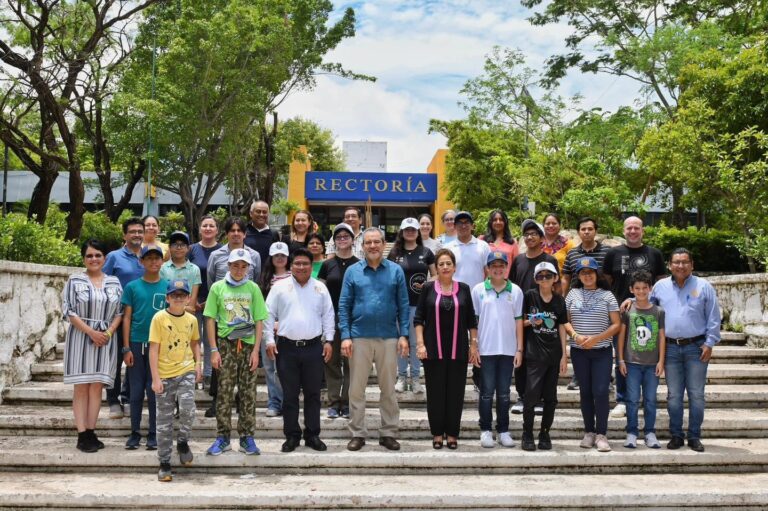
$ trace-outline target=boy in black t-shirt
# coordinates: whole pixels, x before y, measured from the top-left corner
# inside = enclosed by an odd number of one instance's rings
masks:
[[[523,308],[525,333],[524,340],[524,358],[526,365],[526,390],[524,398],[522,448],[528,451],[536,451],[536,444],[533,437],[534,407],[543,397],[544,404],[538,448],[544,450],[551,449],[551,442],[549,434],[557,402],[557,390],[558,376],[565,374],[567,369],[566,338],[567,311],[564,298],[552,291],[559,278],[556,267],[548,262],[542,262],[535,267],[533,277],[539,288],[525,291]]]

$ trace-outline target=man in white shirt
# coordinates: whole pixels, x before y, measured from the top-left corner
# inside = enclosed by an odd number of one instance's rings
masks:
[[[491,250],[486,242],[477,238],[473,234],[474,223],[472,215],[466,211],[462,211],[456,214],[454,222],[457,233],[457,239],[445,245],[444,248],[450,249],[456,257],[456,271],[454,275],[455,280],[466,284],[471,288],[484,281],[488,275],[487,271],[486,262]]]
[[[320,430],[321,388],[324,365],[331,357],[335,326],[335,313],[330,295],[325,285],[311,276],[313,256],[310,252],[302,247],[293,252],[292,277],[277,282],[271,289],[266,302],[268,316],[264,326],[267,355],[272,359],[276,359],[278,373],[283,387],[283,427],[286,438],[281,450],[285,452],[292,452],[300,443],[302,432],[299,422],[299,393],[304,392],[304,426],[303,437],[306,445],[317,451],[325,451],[328,446],[319,438]],[[273,329],[277,322],[278,328],[276,336]]]

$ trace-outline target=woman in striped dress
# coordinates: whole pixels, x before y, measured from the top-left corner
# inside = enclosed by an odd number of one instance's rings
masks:
[[[104,447],[94,432],[101,404],[103,387],[111,388],[114,384],[118,346],[113,334],[120,324],[122,317],[121,302],[122,288],[117,277],[105,275],[102,271],[105,261],[106,250],[98,240],[88,240],[82,246],[81,250],[86,272],[71,275],[65,286],[62,297],[62,310],[65,318],[70,323],[67,330],[64,353],[64,384],[74,384],[73,401],[74,418],[78,433],[77,448],[84,452],[94,452]]]
[[[585,434],[580,446],[588,449],[596,446],[598,451],[605,452],[612,450],[606,438],[609,407],[609,388],[612,365],[613,336],[620,331],[620,318],[618,305],[613,293],[600,287],[598,283],[599,266],[594,258],[583,257],[577,260],[575,270],[579,281],[574,283],[566,298],[566,305],[570,326],[566,325],[567,333],[571,336],[570,351],[574,372],[580,384],[580,405],[585,428]]]

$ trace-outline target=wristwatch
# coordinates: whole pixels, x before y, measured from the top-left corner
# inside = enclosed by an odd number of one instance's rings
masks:
[[[131,352],[131,348],[129,347],[123,347],[122,350],[122,354],[126,354]]]

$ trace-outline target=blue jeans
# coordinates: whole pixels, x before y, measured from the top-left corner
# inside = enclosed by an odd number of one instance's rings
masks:
[[[130,347],[133,357],[133,366],[126,369],[129,376],[130,394],[130,412],[131,430],[136,432],[140,431],[140,427],[144,400],[146,395],[147,404],[149,415],[149,422],[148,431],[151,435],[156,433],[156,393],[151,389],[152,381],[152,377],[149,362],[149,345],[137,342],[131,342]]]
[[[571,356],[574,372],[579,383],[580,405],[585,428],[585,432],[606,435],[607,427],[609,408],[609,388],[612,360],[612,348],[584,349],[572,347]]]
[[[626,403],[627,384],[625,376],[620,373],[618,361],[618,336],[613,336],[614,356],[614,369],[616,403]]]
[[[626,433],[639,436],[638,416],[641,388],[643,397],[644,423],[644,434],[655,433],[655,425],[657,405],[657,388],[660,380],[655,374],[656,365],[646,365],[630,363],[627,367],[626,386],[626,412],[627,420]]]
[[[496,395],[496,431],[500,433],[509,431],[510,388],[514,366],[514,357],[503,355],[493,355],[491,356],[481,356],[481,385],[479,405],[479,424],[481,431],[491,431],[493,419],[492,414],[494,391]]]
[[[260,348],[260,355],[264,369],[268,395],[268,399],[267,408],[282,412],[283,390],[277,372],[276,365],[276,361],[269,358],[266,353],[266,343],[262,340]]]
[[[407,358],[397,357],[398,373],[398,378],[406,378],[408,375],[408,368],[410,365],[410,374],[411,378],[418,379],[420,374],[421,366],[421,362],[416,353],[416,337],[413,323],[416,307],[411,305],[409,308],[409,333],[408,337],[409,341],[409,357]]]
[[[705,405],[705,397],[704,392],[708,363],[700,361],[702,341],[682,347],[672,343],[667,344],[665,361],[666,381],[668,389],[667,406],[670,422],[670,432],[672,436],[683,438],[683,395],[687,390],[689,411],[687,439],[700,439]]]

